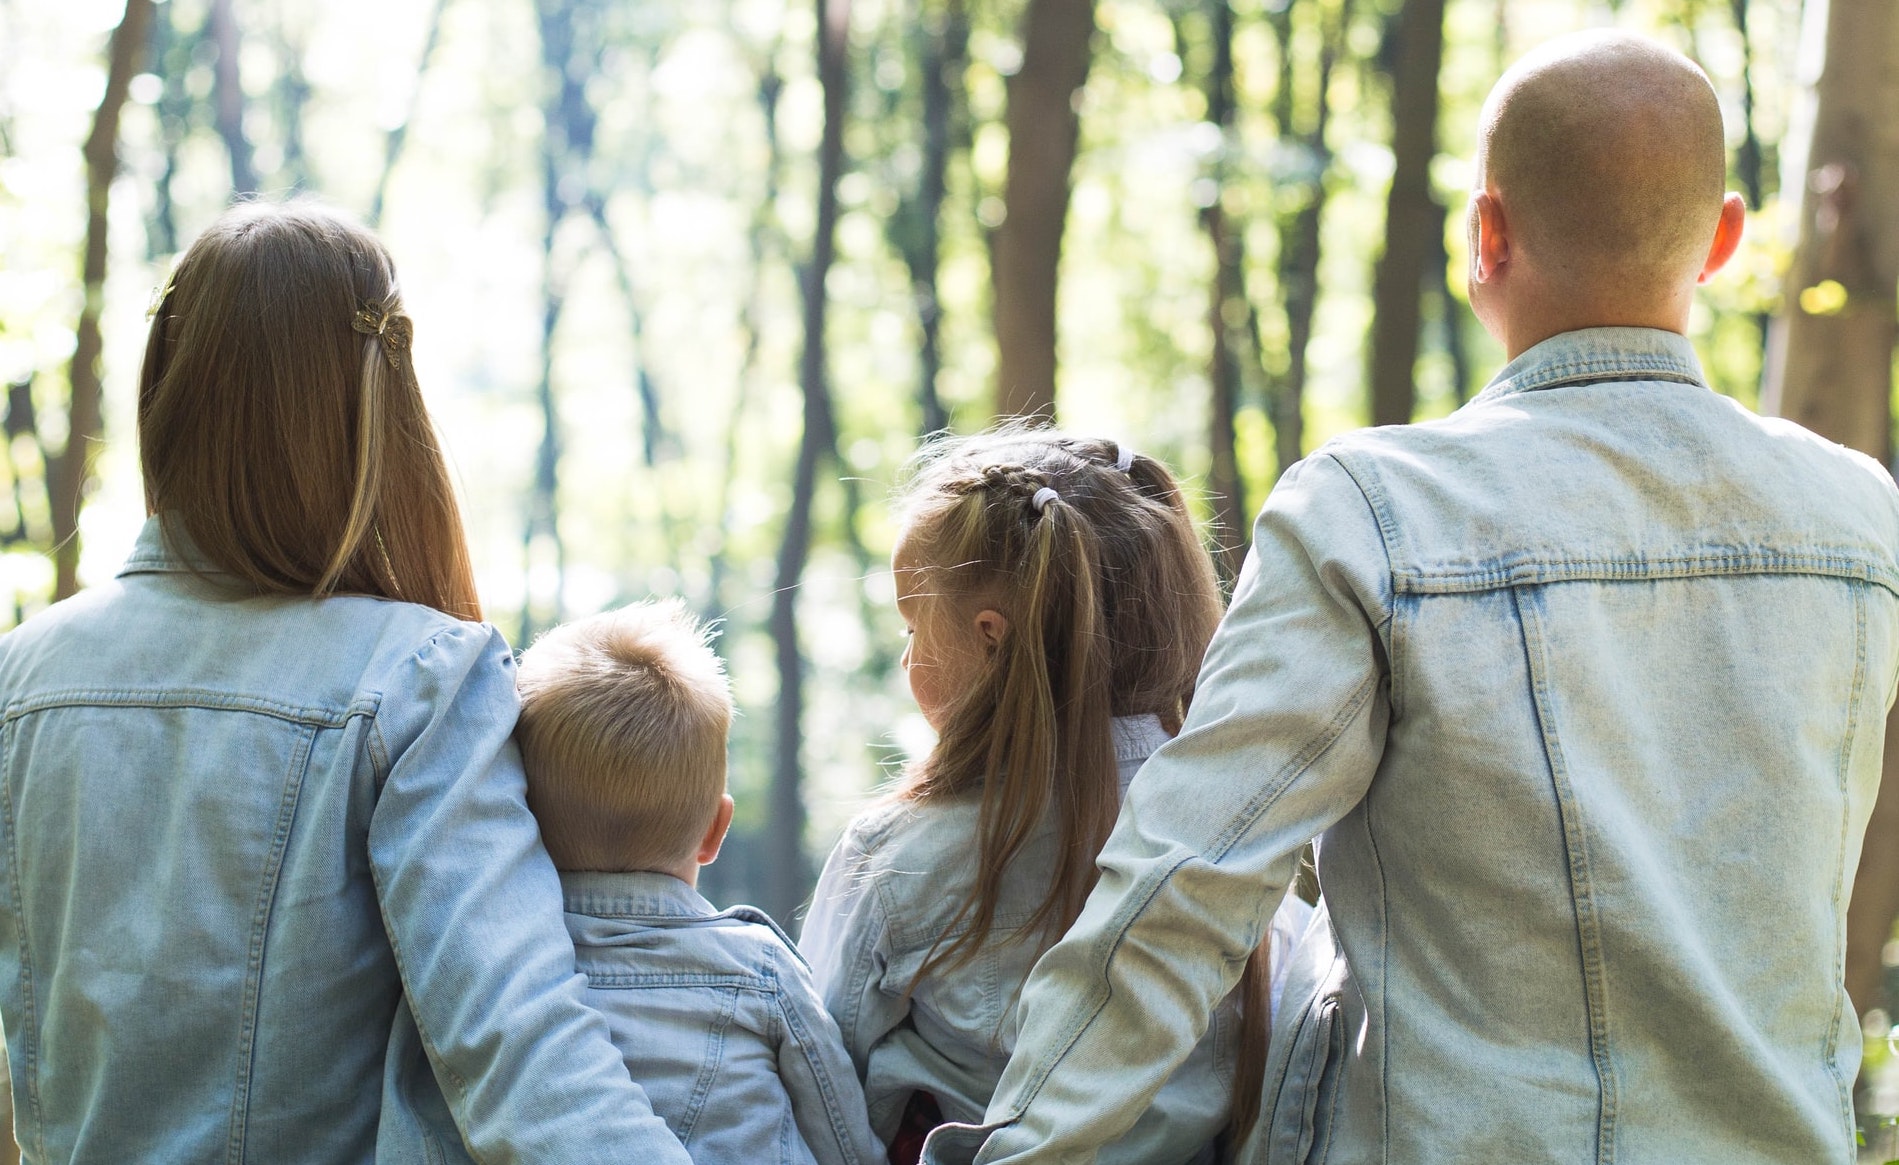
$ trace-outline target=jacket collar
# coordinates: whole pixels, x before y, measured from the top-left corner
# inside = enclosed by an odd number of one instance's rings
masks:
[[[147,518],[136,540],[133,551],[117,573],[119,577],[141,573],[190,573],[202,575],[222,572],[198,551],[180,525],[175,520],[168,525],[160,513]]]
[[[1498,372],[1473,403],[1524,392],[1605,381],[1666,381],[1705,386],[1706,382],[1691,341],[1679,333],[1647,328],[1614,327],[1586,329],[1558,334],[1523,352]]]
[[[645,871],[625,872],[563,871],[559,874],[565,908],[568,912],[604,917],[669,918],[703,918],[719,915],[720,910],[681,879],[667,874]]]

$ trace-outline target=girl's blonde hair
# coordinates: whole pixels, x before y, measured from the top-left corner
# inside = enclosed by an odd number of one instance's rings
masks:
[[[409,359],[410,322],[402,308],[393,263],[375,235],[337,213],[310,203],[255,203],[232,207],[190,246],[156,304],[140,379],[137,420],[147,508],[161,517],[167,538],[194,549],[208,567],[259,593],[371,595],[419,603],[464,620],[481,616],[454,491]]]
[[[1022,933],[1048,945],[1074,922],[1097,877],[1095,860],[1119,813],[1120,789],[1111,722],[1114,717],[1153,714],[1173,733],[1184,721],[1204,652],[1224,609],[1214,571],[1175,479],[1164,464],[1108,441],[1072,437],[1049,429],[1012,426],[970,437],[935,441],[918,454],[900,497],[905,521],[899,568],[917,571],[908,590],[925,598],[923,619],[953,617],[977,605],[996,609],[1009,627],[977,678],[946,710],[935,749],[906,775],[896,795],[912,802],[963,794],[980,794],[975,886],[916,977],[965,964],[988,942],[1007,869],[1046,821],[1055,829],[1057,861],[1048,893]],[[1256,1116],[1268,1029],[1266,947],[1259,947],[1244,976],[1242,1065],[1236,1083],[1232,1132],[1242,1137]]]

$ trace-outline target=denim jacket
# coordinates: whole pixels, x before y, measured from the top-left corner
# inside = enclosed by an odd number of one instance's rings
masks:
[[[991,937],[971,963],[912,982],[972,888],[978,802],[974,798],[926,805],[890,802],[855,819],[826,863],[800,941],[865,1086],[873,1127],[887,1141],[896,1130],[912,1091],[930,1092],[948,1121],[979,1121],[1018,1038],[1018,992],[1042,946],[1022,930],[1048,889],[1055,854],[1053,828],[1042,829],[1010,868]],[[1151,1164],[1211,1160],[1210,1145],[1226,1125],[1239,1024],[1232,1002],[1216,1007],[1208,1030],[1128,1132],[1101,1153],[1103,1161]],[[1157,716],[1119,717],[1112,724],[1123,786],[1167,735]],[[1311,907],[1289,895],[1275,927],[1274,966],[1280,968]]]
[[[667,874],[641,873],[562,873],[569,928],[589,1003],[604,1014],[631,1076],[642,1084],[657,1111],[700,1165],[883,1165],[884,1155],[868,1124],[861,1086],[801,957],[767,916],[749,906],[720,911],[684,882]]]
[[[30,1162],[365,1162],[390,1153],[376,1138],[392,1036],[425,1050],[477,1161],[686,1162],[685,1154],[627,1076],[600,1016],[586,1006],[560,915],[560,887],[527,808],[519,760],[508,738],[516,715],[511,654],[495,630],[404,603],[365,598],[218,598],[167,545],[154,518],[117,580],[63,602],[0,639],[0,989],[20,1141]],[[419,1030],[404,1029],[397,1010],[405,989]]]
[[[1880,771],[1884,726],[1899,668],[1899,494],[1883,468],[1784,421],[1760,418],[1706,388],[1687,340],[1669,332],[1608,328],[1560,335],[1521,354],[1468,406],[1441,422],[1353,432],[1290,470],[1264,507],[1231,610],[1211,647],[1188,723],[1133,782],[1085,913],[1027,984],[1018,1047],[988,1112],[989,1130],[938,1130],[930,1159],[961,1160],[993,1129],[977,1161],[1088,1161],[1190,1051],[1311,836],[1323,832],[1318,866],[1330,923],[1295,959],[1266,1077],[1266,1120],[1248,1146],[1251,1161],[1475,1165],[1851,1165],[1858,1026],[1843,989],[1844,910]]]

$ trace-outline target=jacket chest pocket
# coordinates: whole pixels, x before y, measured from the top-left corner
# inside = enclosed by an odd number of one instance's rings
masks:
[[[1339,1000],[1333,996],[1318,999],[1301,1020],[1287,1063],[1286,1074],[1277,1093],[1266,1129],[1268,1138],[1264,1165],[1323,1165],[1329,1153],[1345,1055],[1345,1024],[1341,1021]]]

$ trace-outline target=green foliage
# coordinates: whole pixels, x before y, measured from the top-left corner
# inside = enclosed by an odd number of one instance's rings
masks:
[[[799,423],[800,267],[810,247],[821,114],[812,5],[771,0],[506,0],[306,5],[238,0],[246,129],[266,192],[307,191],[366,214],[385,188],[381,227],[402,264],[420,371],[461,479],[484,601],[505,629],[674,591],[718,618],[744,712],[733,741],[740,838],[761,828],[776,678],[763,628]],[[1122,435],[1195,475],[1206,472],[1211,248],[1199,215],[1216,202],[1244,234],[1245,318],[1230,322],[1260,343],[1245,363],[1237,427],[1242,473],[1255,504],[1277,473],[1270,404],[1290,366],[1279,230],[1325,190],[1305,445],[1362,423],[1370,273],[1391,165],[1385,44],[1395,4],[1355,0],[1233,0],[1235,120],[1228,133],[1204,121],[1216,23],[1201,0],[1099,0],[1094,66],[1078,99],[1084,123],[1063,250],[1061,411],[1067,425]],[[923,422],[918,397],[919,294],[907,259],[923,236],[921,56],[927,33],[962,12],[968,49],[947,80],[956,99],[938,248],[942,368],[936,387],[957,429],[986,419],[993,365],[987,235],[1000,216],[1008,138],[1002,122],[1023,0],[859,0],[853,5],[852,88],[829,338],[839,451],[854,485],[820,489],[817,545],[802,590],[810,700],[806,747],[813,842],[821,846],[880,776],[928,741],[893,667],[899,646],[883,559],[896,532],[884,499]],[[49,580],[39,442],[58,447],[85,212],[79,147],[99,92],[111,0],[55,5],[0,0],[0,384],[24,383],[0,464],[0,622],[41,607]],[[84,519],[84,579],[108,579],[144,515],[130,417],[146,300],[174,252],[227,202],[230,167],[214,125],[204,0],[168,0],[151,68],[126,114],[106,305],[108,408],[100,477]],[[1742,78],[1749,78],[1766,199],[1735,270],[1709,286],[1693,328],[1716,386],[1752,403],[1759,375],[1761,319],[1777,305],[1789,241],[1774,170],[1791,103],[1797,0],[1755,0],[1745,47],[1724,4],[1626,0],[1617,19],[1668,38],[1708,64],[1741,145]],[[1462,206],[1479,103],[1500,68],[1530,43],[1603,16],[1585,0],[1452,0],[1448,18],[1435,194],[1445,206],[1450,298],[1434,297],[1419,366],[1422,415],[1442,415],[1480,386],[1500,357],[1462,307]],[[558,538],[523,536],[542,429],[536,395],[544,357],[558,411]],[[1345,52],[1330,80],[1324,150],[1303,144],[1320,97],[1314,59],[1335,26]],[[567,104],[543,59],[540,28],[550,13],[571,38]],[[540,340],[552,290],[560,308],[546,353]],[[658,432],[640,398],[643,384],[658,398]]]

